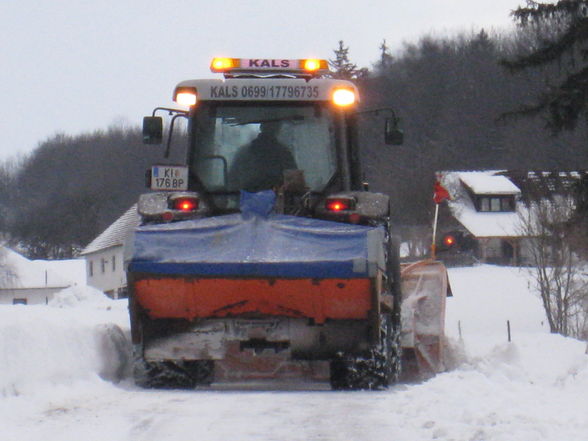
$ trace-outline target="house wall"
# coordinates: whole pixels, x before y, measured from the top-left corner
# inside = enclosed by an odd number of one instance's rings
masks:
[[[34,288],[12,289],[0,289],[0,304],[5,304],[26,303],[27,305],[46,304],[51,300],[56,293],[66,288],[67,287],[48,287],[46,288]]]
[[[87,284],[102,291],[110,297],[117,298],[126,296],[126,273],[124,269],[123,252],[123,245],[111,247],[91,254],[85,255]]]
[[[508,265],[527,265],[532,264],[531,255],[531,243],[533,239],[522,237],[514,237],[512,238],[484,238],[478,239],[478,250],[477,257],[481,262]]]
[[[498,238],[487,238],[482,241],[483,245],[482,253],[482,257],[485,261],[490,262],[501,260],[503,258],[502,247],[502,240]]]

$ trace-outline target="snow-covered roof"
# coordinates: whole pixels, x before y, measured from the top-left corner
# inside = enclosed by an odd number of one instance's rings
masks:
[[[452,200],[448,203],[453,217],[457,220],[473,235],[479,238],[488,237],[518,237],[522,235],[521,216],[521,210],[527,209],[521,204],[517,204],[516,211],[512,212],[481,212],[477,211],[468,193],[464,189],[465,184],[474,194],[491,195],[511,195],[518,196],[521,190],[509,180],[506,176],[496,175],[497,171],[470,171],[466,172],[444,172],[442,181],[452,196]]]
[[[74,285],[81,286],[85,286],[87,281],[86,278],[86,272],[85,261],[82,259],[67,259],[65,260],[35,260],[32,262],[37,262],[44,266],[62,278],[70,282]]]
[[[135,204],[130,208],[119,218],[89,244],[85,248],[80,254],[85,255],[97,252],[115,246],[123,245],[126,237],[140,222],[140,217],[137,211],[137,205]]]
[[[0,289],[48,288],[65,288],[73,285],[73,282],[63,277],[49,267],[52,265],[47,265],[45,261],[32,261],[12,250],[5,247],[0,247]]]
[[[514,195],[520,194],[521,190],[510,180],[506,176],[498,175],[496,171],[477,171],[473,172],[456,172],[456,173],[460,180],[476,194]]]
[[[519,211],[513,212],[478,212],[470,201],[466,202],[461,201],[459,202],[450,202],[450,208],[454,217],[473,235],[479,238],[486,237],[520,237],[523,233]]]

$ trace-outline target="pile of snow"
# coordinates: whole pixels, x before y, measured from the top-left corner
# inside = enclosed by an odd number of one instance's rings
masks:
[[[447,300],[446,323],[446,334],[456,346],[463,351],[460,370],[474,369],[489,376],[502,375],[532,383],[559,384],[570,374],[572,378],[577,378],[576,372],[588,363],[588,358],[585,353],[586,344],[577,340],[550,333],[540,298],[532,289],[530,268],[509,268],[487,265],[474,267],[449,269],[450,282],[455,295]],[[509,324],[511,342],[509,342]]]
[[[104,379],[111,381],[120,380],[126,373],[128,362],[128,317],[126,301],[112,301],[101,292],[89,287],[71,287],[59,292],[49,306],[31,305],[27,306],[11,305],[0,306],[0,396],[19,395],[45,388],[47,385],[68,384],[74,381]]]
[[[79,306],[83,308],[94,307],[110,310],[113,306],[122,304],[119,302],[114,302],[101,291],[95,288],[88,286],[73,286],[60,291],[55,294],[53,298],[49,303],[49,306],[59,308]]]
[[[0,424],[4,430],[1,439],[25,441],[114,440],[141,440],[176,441],[182,439],[227,440],[345,440],[450,441],[586,441],[588,432],[588,356],[583,342],[550,334],[538,299],[530,289],[526,270],[485,266],[449,269],[454,296],[447,301],[447,330],[456,363],[453,369],[421,384],[397,385],[384,392],[260,391],[147,391],[136,388],[130,380],[115,383],[124,373],[128,355],[128,320],[125,300],[112,301],[91,290],[65,290],[48,306],[0,306]],[[511,322],[512,341],[508,342],[506,320]]]

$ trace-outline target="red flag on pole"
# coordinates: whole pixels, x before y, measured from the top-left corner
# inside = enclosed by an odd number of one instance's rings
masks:
[[[433,199],[436,204],[440,204],[442,202],[447,199],[450,199],[450,195],[446,188],[443,187],[439,181],[436,181],[434,187],[434,192]]]

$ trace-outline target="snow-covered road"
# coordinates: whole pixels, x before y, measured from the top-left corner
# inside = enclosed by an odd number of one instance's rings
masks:
[[[549,334],[542,323],[543,315],[537,299],[528,290],[526,273],[517,269],[482,266],[450,270],[454,298],[448,299],[447,330],[452,342],[457,367],[422,384],[395,386],[384,392],[278,391],[155,391],[137,389],[127,377],[116,383],[125,360],[125,342],[118,329],[128,332],[125,302],[96,298],[91,291],[66,293],[49,307],[0,307],[0,441],[141,440],[371,440],[558,441],[585,441],[588,437],[588,360],[584,343]],[[506,319],[511,321],[513,341],[508,344],[506,336]],[[461,326],[463,340],[458,337],[458,321]]]

